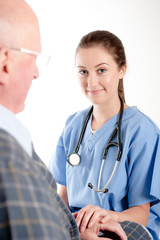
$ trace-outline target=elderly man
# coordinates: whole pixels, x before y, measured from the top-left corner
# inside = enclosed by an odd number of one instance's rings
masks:
[[[36,79],[39,75],[38,69],[36,63],[41,53],[41,48],[39,26],[37,18],[32,10],[24,0],[0,0],[0,239],[29,239],[46,240],[53,239],[57,240],[74,239],[79,239],[79,233],[76,222],[69,210],[57,194],[56,189],[56,184],[51,174],[43,163],[36,154],[34,150],[30,135],[26,129],[15,115],[23,110],[26,96],[31,85],[33,79]],[[127,239],[125,234],[119,223],[109,221],[105,225],[99,222],[94,225],[92,229],[87,229],[81,235],[81,239],[98,239],[97,234],[99,230],[117,233],[123,240]]]
[[[40,50],[41,52],[40,34],[38,21],[34,13],[25,1],[21,0],[0,0],[0,239],[57,239],[79,239],[79,233],[74,219],[59,197],[56,192],[56,185],[49,171],[33,150],[31,138],[28,132],[22,124],[17,119],[15,115],[24,109],[24,102],[33,79],[36,79],[39,75],[38,69],[36,63]]]

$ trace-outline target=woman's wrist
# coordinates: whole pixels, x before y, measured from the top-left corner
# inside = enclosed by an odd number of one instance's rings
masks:
[[[120,213],[118,212],[114,212],[113,210],[113,220],[117,222],[120,222]]]

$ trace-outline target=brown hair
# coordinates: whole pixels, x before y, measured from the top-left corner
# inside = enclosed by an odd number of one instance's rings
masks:
[[[113,57],[119,68],[120,68],[125,65],[126,65],[126,57],[124,48],[122,43],[120,39],[116,36],[110,32],[108,31],[101,30],[97,30],[89,33],[81,38],[81,39],[77,47],[76,52],[81,48],[86,48],[99,45],[102,46],[107,49],[107,50]],[[119,95],[125,103],[124,87],[123,86],[123,79],[121,79],[119,80],[118,93]]]

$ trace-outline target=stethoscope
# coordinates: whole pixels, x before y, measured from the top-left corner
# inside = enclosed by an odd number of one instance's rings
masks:
[[[101,165],[99,174],[98,183],[98,189],[95,189],[91,183],[88,183],[88,186],[96,192],[104,193],[108,192],[108,188],[107,187],[113,177],[116,170],[117,166],[122,154],[121,137],[121,122],[124,108],[124,104],[122,99],[120,97],[121,104],[121,108],[117,125],[113,131],[111,136],[104,151]],[[100,190],[100,186],[102,174],[104,163],[105,162],[109,147],[113,147],[111,146],[115,146],[118,148],[118,152],[116,162],[113,169],[108,181],[107,182],[105,186],[101,189]],[[67,159],[68,163],[72,166],[76,166],[80,164],[81,160],[81,158],[79,154],[78,155],[79,148],[83,138],[85,131],[86,127],[92,112],[93,112],[93,106],[92,106],[87,115],[84,122],[77,145],[74,152],[69,155],[68,155]],[[117,132],[118,141],[116,142],[111,141],[113,140],[113,139],[116,135]]]

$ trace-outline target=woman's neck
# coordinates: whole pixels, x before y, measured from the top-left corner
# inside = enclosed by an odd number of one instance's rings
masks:
[[[97,130],[109,120],[114,116],[120,112],[121,106],[120,100],[118,97],[116,100],[112,101],[110,101],[107,103],[99,105],[100,104],[94,105],[93,112],[92,121],[91,126],[93,131]],[[125,103],[125,108],[129,107],[126,104]]]

